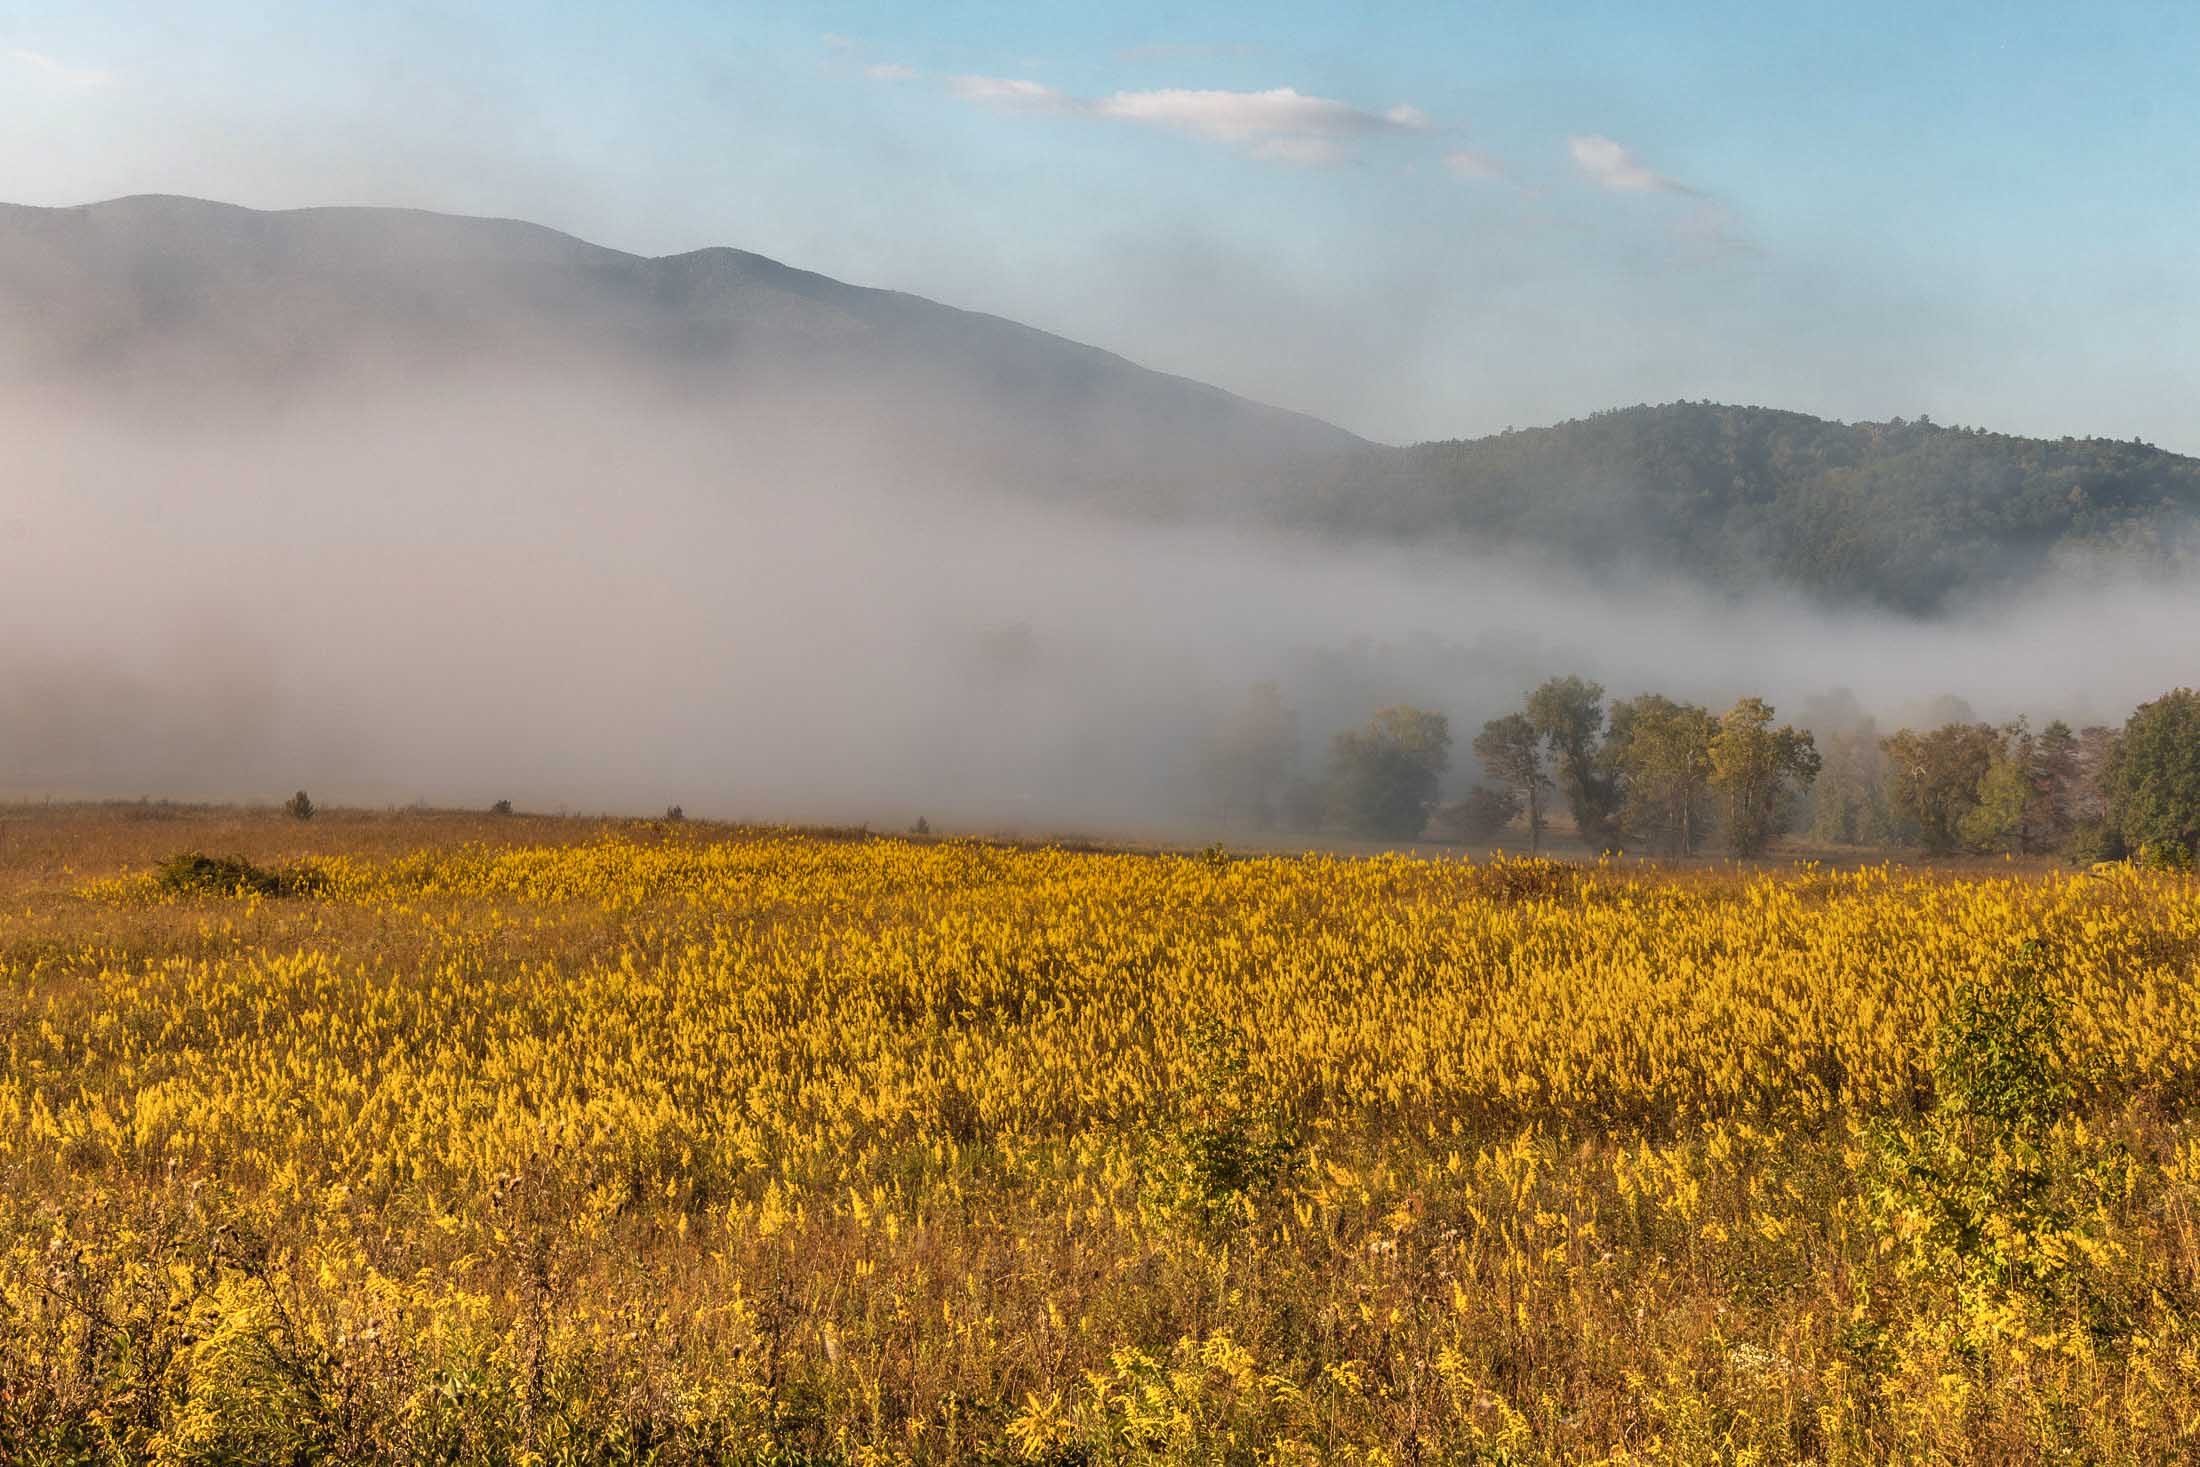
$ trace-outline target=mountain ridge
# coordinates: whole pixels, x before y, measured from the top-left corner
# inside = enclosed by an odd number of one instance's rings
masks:
[[[134,195],[60,209],[0,204],[0,353],[24,382],[82,384],[155,406],[220,394],[278,402],[349,378],[518,369],[561,382],[634,381],[706,412],[799,422],[821,454],[861,441],[881,464],[1152,515],[1248,520],[1374,540],[1514,542],[1595,566],[1641,565],[1728,589],[1783,582],[1821,597],[1930,613],[1963,596],[2009,587],[2084,555],[2157,566],[2190,564],[2200,515],[2200,460],[2114,439],[2031,438],[1901,419],[1848,423],[1784,409],[1683,402],[1608,410],[1544,427],[1394,446],[1003,317],[835,278],[729,245],[649,257],[526,221],[362,205],[260,210],[177,195]]]

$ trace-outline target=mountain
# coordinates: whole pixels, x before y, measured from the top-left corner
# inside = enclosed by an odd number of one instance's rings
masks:
[[[732,248],[645,259],[522,222],[357,207],[265,212],[177,197],[135,197],[70,209],[0,205],[0,378],[97,394],[148,411],[200,411],[209,403],[266,405],[396,383],[433,385],[472,374],[586,394],[617,389],[726,419],[729,432],[793,433],[821,458],[858,449],[916,487],[929,476],[1151,514],[1288,524],[1360,539],[1515,543],[1596,566],[1676,573],[1714,587],[1797,586],[1823,599],[1928,613],[2084,558],[2188,565],[2200,536],[2200,462],[2132,442],[2017,437],[1911,421],[1848,424],[1763,408],[1684,403],[1612,411],[1546,428],[1395,448],[999,318],[840,282]]]
[[[736,249],[714,248],[655,259],[620,252],[528,223],[379,208],[320,208],[267,212],[179,197],[139,196],[68,209],[0,205],[0,369],[26,381],[89,387],[155,407],[217,400],[275,402],[366,383],[480,373],[632,386],[708,408],[765,403],[828,437],[873,436],[973,473],[1160,502],[1236,490],[1368,445],[1344,430],[993,316],[956,309],[904,293],[853,286]]]

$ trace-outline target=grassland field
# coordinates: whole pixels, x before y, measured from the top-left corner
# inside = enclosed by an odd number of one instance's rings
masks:
[[[881,1463],[2194,1462],[2200,1446],[2200,880],[2126,870],[1688,865],[1400,855],[1236,854],[432,812],[280,814],[154,806],[0,808],[0,1462]],[[239,878],[166,862],[187,851],[242,858]]]

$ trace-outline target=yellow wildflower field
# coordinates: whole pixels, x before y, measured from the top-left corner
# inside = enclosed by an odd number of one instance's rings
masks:
[[[269,883],[156,874],[193,828],[146,825],[111,839],[59,820],[0,849],[0,1460],[11,1462],[1760,1462],[2190,1460],[2200,1429],[2200,881],[2167,874],[1693,869],[1448,859],[1176,855],[656,825],[347,825],[325,816]]]

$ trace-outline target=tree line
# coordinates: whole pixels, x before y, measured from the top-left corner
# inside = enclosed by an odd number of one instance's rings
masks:
[[[1483,843],[1515,828],[1539,851],[1560,809],[1588,848],[1686,855],[1714,847],[1739,857],[1760,854],[1783,833],[1802,828],[1816,844],[1918,849],[1930,854],[2060,854],[2084,863],[2133,856],[2157,865],[2188,866],[2200,841],[2200,692],[2177,690],[2138,708],[2121,728],[1959,721],[1882,735],[1867,717],[1816,730],[1781,721],[1763,698],[1744,696],[1723,712],[1653,693],[1612,700],[1595,681],[1565,675],[1543,682],[1516,710],[1486,721],[1470,743],[1483,778],[1456,800],[1440,798],[1453,760],[1450,720],[1440,712],[1399,704],[1332,738],[1323,777],[1297,775],[1297,718],[1276,683],[1259,683],[1214,740],[1206,766],[1217,808],[1234,820],[1260,827],[1337,828],[1380,839],[1412,840],[1429,833]]]

